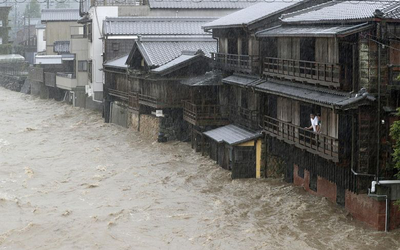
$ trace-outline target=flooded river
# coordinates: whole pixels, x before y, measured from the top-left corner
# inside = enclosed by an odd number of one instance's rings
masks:
[[[311,196],[299,188],[277,180],[230,180],[230,173],[220,168],[210,160],[192,151],[188,144],[176,142],[160,144],[146,140],[133,131],[110,124],[104,124],[99,114],[52,101],[39,99],[0,88],[0,249],[66,249],[103,249],[108,250],[131,249],[247,249],[400,249],[400,230],[384,233],[368,229],[361,223],[353,220],[344,210],[323,198]]]

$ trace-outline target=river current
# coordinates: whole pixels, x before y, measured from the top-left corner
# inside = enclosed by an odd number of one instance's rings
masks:
[[[126,249],[211,249],[222,250],[285,249],[289,250],[328,249],[386,249],[400,250],[400,229],[387,233],[374,231],[354,219],[342,208],[323,198],[310,195],[300,188],[276,179],[231,180],[229,172],[220,168],[212,161],[194,152],[187,143],[173,142],[160,144],[141,137],[137,132],[111,124],[105,124],[98,113],[73,107],[51,100],[44,100],[0,88],[0,248],[13,250],[26,249],[72,250],[97,249],[113,250]]]

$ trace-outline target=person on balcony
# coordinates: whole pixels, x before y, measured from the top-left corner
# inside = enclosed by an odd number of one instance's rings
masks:
[[[314,133],[318,133],[319,129],[319,120],[317,116],[314,116],[316,115],[312,113],[311,112],[310,117],[311,126],[305,128],[308,130],[313,130]]]
[[[321,133],[321,123],[322,125],[321,121],[321,117],[320,113],[317,113],[316,118],[318,122],[316,123],[318,124],[317,127],[317,133]]]

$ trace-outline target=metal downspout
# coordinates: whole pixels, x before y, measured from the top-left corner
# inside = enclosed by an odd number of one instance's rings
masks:
[[[389,230],[388,226],[389,216],[389,208],[388,195],[383,195],[371,194],[371,191],[368,187],[368,196],[370,197],[381,198],[385,198],[386,202],[385,217],[385,232],[388,232]]]

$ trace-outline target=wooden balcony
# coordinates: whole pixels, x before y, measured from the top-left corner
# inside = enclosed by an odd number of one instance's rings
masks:
[[[167,108],[177,108],[181,107],[182,103],[182,101],[181,100],[171,99],[166,100],[158,97],[151,96],[151,95],[140,94],[138,95],[139,99],[139,104],[142,105],[158,109]]]
[[[233,123],[240,125],[253,130],[259,130],[260,128],[260,121],[259,114],[257,110],[252,110],[248,109],[238,106],[230,106],[228,107],[229,115],[229,120]]]
[[[132,110],[137,110],[137,112],[140,108],[139,100],[139,96],[138,92],[130,92],[128,98],[128,102],[129,108],[134,109]]]
[[[281,78],[314,84],[317,84],[330,87],[339,88],[348,80],[352,78],[346,74],[347,72],[345,67],[343,73],[340,66],[336,64],[322,63],[310,61],[295,60],[289,59],[274,58],[270,57],[265,57],[263,64],[263,73],[265,76],[269,76]]]
[[[202,105],[197,105],[193,103],[188,101],[183,101],[183,119],[192,124],[196,126],[219,126],[226,125],[229,123],[228,119],[228,115],[222,105],[217,105],[210,104]]]
[[[255,73],[259,72],[259,66],[260,58],[259,56],[251,55],[224,54],[222,54],[224,53],[212,53],[212,59],[214,63],[215,68],[230,71],[232,71],[244,73]]]
[[[111,96],[116,97],[121,100],[124,101],[128,101],[129,97],[129,94],[126,92],[114,89],[109,89],[111,88],[107,89],[108,90],[108,94]]]
[[[331,160],[335,162],[339,162],[339,142],[337,138],[332,137],[322,134],[313,132],[287,122],[282,121],[265,115],[264,120],[263,129],[265,133],[284,141],[289,144],[292,144],[299,148],[309,151],[311,153],[316,154],[326,159]]]

